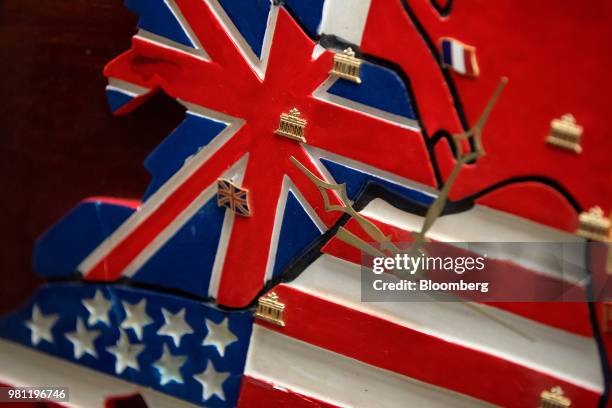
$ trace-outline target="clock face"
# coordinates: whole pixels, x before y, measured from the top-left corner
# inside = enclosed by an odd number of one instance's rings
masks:
[[[152,179],[139,200],[104,197],[85,199],[37,240],[33,269],[51,282],[23,307],[0,322],[1,336],[112,376],[116,384],[139,384],[189,403],[216,406],[292,403],[317,406],[373,406],[383,401],[390,406],[536,406],[542,397],[574,402],[578,406],[595,406],[605,391],[601,354],[609,338],[592,324],[608,306],[587,304],[591,273],[605,296],[606,276],[592,271],[581,254],[577,262],[585,273],[578,281],[552,265],[534,243],[549,242],[583,245],[586,239],[609,240],[612,167],[603,90],[612,88],[603,72],[596,81],[584,80],[610,64],[598,41],[610,30],[612,17],[584,4],[538,4],[526,9],[513,2],[285,0],[127,0],[126,6],[139,17],[130,48],[104,67],[109,105],[115,115],[129,114],[157,93],[165,93],[185,111],[184,119],[149,155],[144,164]],[[524,293],[542,283],[571,287],[574,302],[521,302],[507,298],[502,302],[364,302],[362,256],[397,254],[403,244],[473,242],[523,242],[525,252],[504,248],[489,259]],[[594,264],[603,271],[611,262],[604,251]],[[142,391],[146,402],[160,395]]]

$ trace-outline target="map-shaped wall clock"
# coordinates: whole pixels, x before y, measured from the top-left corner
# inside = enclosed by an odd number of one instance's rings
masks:
[[[610,212],[612,208],[612,141],[607,118],[611,55],[602,50],[601,39],[611,38],[612,14],[596,4],[544,1],[522,6],[513,1],[339,0],[126,0],[126,6],[139,17],[131,48],[104,67],[110,109],[117,115],[128,114],[161,91],[185,108],[185,118],[144,161],[152,180],[140,201],[109,197],[85,198],[39,238],[33,253],[34,271],[48,282],[18,310],[0,318],[1,383],[12,386],[53,385],[70,387],[69,406],[360,407],[456,407],[501,406],[592,407],[608,405],[612,343],[612,305],[605,302],[586,302],[590,285],[570,282],[585,301],[558,303],[506,302],[484,304],[360,302],[361,245],[374,240],[411,241],[565,242],[610,241]],[[527,282],[545,274],[537,260],[502,258],[516,282]],[[562,281],[568,277],[547,270],[546,280]]]

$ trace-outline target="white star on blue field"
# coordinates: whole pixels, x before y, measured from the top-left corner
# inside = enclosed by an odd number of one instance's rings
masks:
[[[196,404],[214,407],[227,407],[236,405],[253,323],[251,311],[222,311],[211,305],[175,296],[137,289],[110,285],[88,285],[60,283],[44,286],[27,305],[0,320],[0,336],[125,380],[149,387]]]

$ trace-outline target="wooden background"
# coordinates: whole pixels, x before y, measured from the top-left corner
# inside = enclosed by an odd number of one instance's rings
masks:
[[[83,198],[96,195],[139,198],[150,179],[142,164],[147,154],[182,120],[183,110],[172,100],[163,96],[157,97],[130,115],[122,117],[112,117],[107,106],[104,90],[106,82],[102,74],[104,64],[130,47],[131,36],[135,33],[136,17],[124,8],[121,0],[0,0],[0,174],[2,243],[0,247],[0,313],[16,307],[43,282],[31,271],[31,256],[35,239]]]

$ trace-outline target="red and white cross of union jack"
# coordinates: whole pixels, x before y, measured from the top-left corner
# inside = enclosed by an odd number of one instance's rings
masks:
[[[87,280],[111,280],[134,274],[160,245],[179,228],[195,205],[212,198],[217,180],[234,171],[242,181],[236,184],[249,191],[249,209],[253,216],[234,218],[225,236],[227,240],[221,262],[215,262],[210,294],[221,304],[235,307],[249,304],[270,276],[279,219],[277,214],[284,187],[300,193],[311,216],[323,230],[337,222],[339,214],[326,212],[319,191],[289,159],[293,156],[319,178],[329,180],[329,176],[311,152],[317,152],[367,166],[383,174],[428,185],[435,184],[420,128],[416,122],[410,126],[321,97],[320,89],[328,82],[334,54],[312,41],[281,6],[273,6],[270,13],[261,59],[256,58],[216,1],[177,0],[176,4],[199,47],[198,54],[181,51],[139,34],[133,38],[131,49],[110,63],[104,71],[111,84],[123,84],[139,92],[141,101],[159,88],[186,106],[189,111],[226,123],[226,128],[192,157],[125,222],[78,265]],[[296,107],[308,122],[304,144],[274,134],[281,113]],[[258,237],[254,241],[243,237]]]

